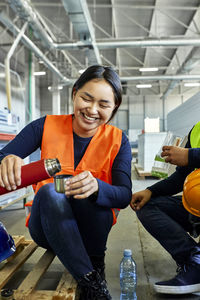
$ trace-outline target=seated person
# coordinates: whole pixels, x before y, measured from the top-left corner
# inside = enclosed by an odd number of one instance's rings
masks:
[[[155,283],[154,287],[156,291],[160,293],[181,294],[196,292],[200,292],[200,246],[188,233],[193,235],[196,228],[195,225],[200,222],[200,218],[191,215],[183,206],[181,196],[173,196],[183,190],[183,186],[186,176],[196,168],[200,168],[200,121],[193,128],[189,134],[187,143],[185,148],[173,146],[164,146],[161,156],[165,157],[165,161],[178,166],[173,174],[164,180],[160,181],[144,190],[133,194],[131,204],[132,209],[135,211],[139,219],[145,228],[169,253],[178,265],[177,274],[175,277],[169,280]]]
[[[108,235],[117,218],[120,208],[125,208],[131,201],[131,149],[127,138],[121,130],[108,124],[118,110],[122,100],[122,93],[120,79],[116,72],[110,67],[96,65],[88,68],[75,83],[72,89],[72,98],[74,111],[72,115],[48,115],[30,123],[7,145],[0,152],[1,158],[0,171],[0,186],[4,187],[9,190],[14,190],[20,185],[21,177],[21,168],[24,158],[41,147],[41,159],[58,158],[62,167],[61,174],[73,175],[65,186],[65,194],[57,193],[52,182],[52,178],[39,183],[37,186],[28,227],[33,240],[40,246],[52,250],[77,281],[82,291],[81,299],[105,300],[111,298],[104,279],[104,270],[105,266],[104,259]]]

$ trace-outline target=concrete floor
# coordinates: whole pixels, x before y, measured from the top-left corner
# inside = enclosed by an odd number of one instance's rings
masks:
[[[106,259],[106,275],[110,292],[112,296],[113,300],[120,300],[119,269],[119,263],[122,258],[124,248],[132,248],[133,256],[137,264],[137,273],[138,277],[137,296],[138,300],[167,299],[173,300],[174,299],[200,299],[200,296],[194,295],[185,295],[179,296],[156,294],[153,289],[152,286],[154,282],[171,278],[175,273],[176,265],[166,251],[146,232],[137,219],[135,213],[128,207],[120,212],[117,223],[112,229],[108,239]],[[4,223],[8,231],[12,235],[23,235],[30,240],[30,237],[28,231],[24,225],[25,219],[25,213],[22,202],[21,202],[0,211],[0,221]],[[55,259],[47,272],[41,285],[41,289],[47,289],[54,290],[62,271],[64,269],[58,259]],[[25,276],[32,267],[38,256],[37,252],[26,262],[21,271],[19,271],[16,277],[9,283],[8,287],[16,288],[21,277]],[[155,179],[137,180],[133,175],[133,191],[135,192],[145,188],[155,182]],[[38,253],[43,251],[40,247]]]

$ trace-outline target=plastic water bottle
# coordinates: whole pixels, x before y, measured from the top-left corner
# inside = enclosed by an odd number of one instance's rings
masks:
[[[136,268],[136,264],[132,257],[132,251],[129,249],[125,249],[124,252],[124,256],[120,264],[120,283],[121,293],[120,300],[136,300],[137,298],[136,293],[137,277]]]

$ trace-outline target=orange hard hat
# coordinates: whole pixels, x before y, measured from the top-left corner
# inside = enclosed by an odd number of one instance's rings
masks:
[[[183,188],[183,192],[182,201],[184,208],[192,214],[196,216],[200,217],[200,169],[196,169],[196,170],[192,172],[186,177]]]

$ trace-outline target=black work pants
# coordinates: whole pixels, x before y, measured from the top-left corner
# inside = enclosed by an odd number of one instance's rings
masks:
[[[191,251],[194,247],[198,245],[196,241],[187,233],[192,231],[192,225],[190,221],[189,214],[182,205],[181,196],[160,196],[151,198],[149,202],[144,205],[137,213],[139,219],[147,231],[169,252],[175,261],[179,264],[186,262],[190,255]],[[200,218],[195,218],[200,221]]]

